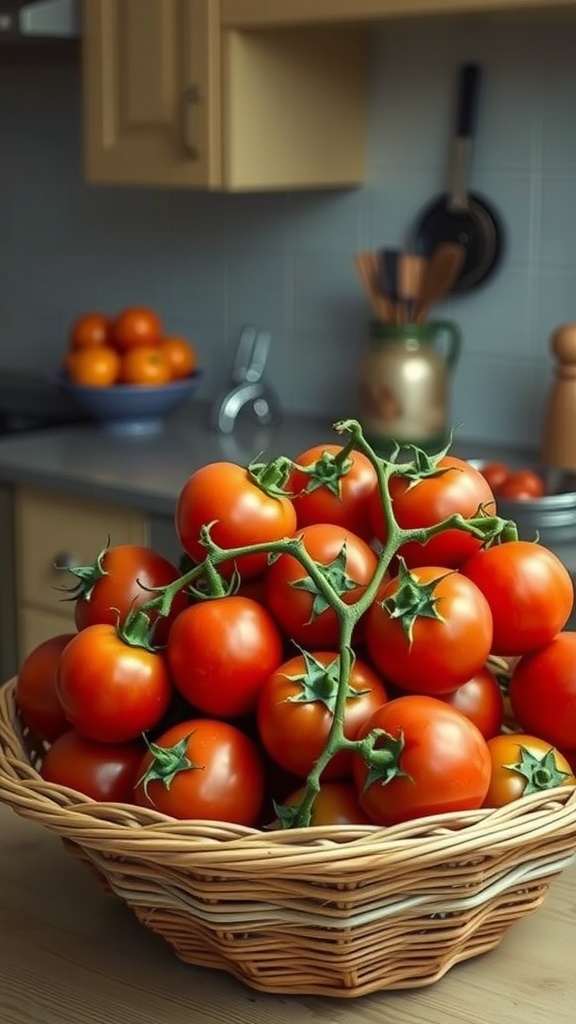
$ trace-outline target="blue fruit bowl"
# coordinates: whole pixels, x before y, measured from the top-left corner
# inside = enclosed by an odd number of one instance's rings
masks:
[[[192,376],[160,386],[147,386],[120,384],[107,387],[94,387],[79,385],[60,374],[56,379],[57,385],[74,400],[79,410],[95,421],[99,427],[108,433],[126,435],[149,435],[158,433],[164,429],[166,419],[194,393],[202,376],[201,371],[196,371]]]

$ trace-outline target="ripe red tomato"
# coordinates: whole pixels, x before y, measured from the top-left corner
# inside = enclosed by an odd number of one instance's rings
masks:
[[[201,526],[212,524],[211,537],[222,549],[280,540],[292,534],[296,527],[296,513],[289,497],[268,495],[251,477],[248,469],[230,462],[216,462],[200,467],[185,483],[178,497],[176,507],[176,529],[180,543],[194,562],[201,562],[207,553],[200,541]],[[241,556],[236,563],[237,568],[243,578],[254,577],[265,570],[267,562],[266,553]],[[222,562],[217,568],[222,575],[230,576],[234,569],[234,562]]]
[[[432,697],[410,695],[397,698],[380,707],[361,727],[356,739],[364,738],[374,729],[383,731],[382,737],[377,741],[376,750],[390,750],[391,769],[382,769],[383,777],[378,779],[359,754],[353,756],[353,773],[361,804],[376,824],[385,826],[423,816],[479,808],[482,804],[490,783],[491,762],[486,740],[474,724],[454,707]],[[399,756],[395,758],[394,745],[400,744]]]
[[[138,774],[139,780],[134,793],[135,802],[140,806],[149,807],[174,818],[214,820],[252,826],[258,819],[264,795],[264,776],[261,757],[255,745],[250,738],[234,725],[214,719],[202,718],[182,721],[162,734],[143,758]],[[171,750],[171,758],[162,753],[163,764],[154,756],[159,747],[163,752]]]
[[[546,486],[544,481],[538,473],[529,469],[521,469],[509,473],[498,489],[497,496],[501,498],[520,500],[532,500],[543,496],[546,492]]]
[[[296,776],[305,778],[324,749],[333,723],[334,707],[338,682],[339,656],[335,651],[320,651],[296,656],[281,664],[264,683],[260,695],[257,714],[258,731],[261,742],[272,758],[287,771]],[[344,715],[344,735],[352,740],[362,722],[388,698],[385,686],[372,669],[361,661],[356,660],[350,674],[351,694],[347,697]],[[347,751],[340,751],[330,760],[322,775],[323,780],[341,779],[351,774],[351,754]]]
[[[437,463],[437,473],[414,480],[404,476],[391,476],[389,487],[396,521],[404,529],[426,528],[438,524],[457,512],[467,519],[475,516],[482,505],[490,516],[495,514],[496,505],[493,493],[482,473],[466,461],[450,456],[446,456]],[[425,545],[415,542],[403,543],[398,552],[409,567],[421,565],[440,565],[457,568],[481,546],[482,541],[461,530],[447,529],[428,540]],[[374,535],[383,542],[387,532],[379,493],[377,490],[371,498],[371,513]]]
[[[367,541],[371,541],[373,536],[369,510],[370,499],[378,484],[376,470],[368,458],[360,452],[352,451],[340,468],[335,459],[343,450],[343,446],[335,444],[313,446],[298,455],[294,462],[303,467],[308,467],[314,471],[309,473],[294,469],[287,482],[287,490],[291,493],[299,528],[316,523],[333,523],[353,532]]]
[[[495,496],[499,494],[499,490],[502,485],[510,473],[509,467],[504,463],[496,461],[486,462],[481,468],[480,471],[488,483]]]
[[[287,636],[306,648],[330,648],[338,645],[340,629],[335,611],[329,606],[300,562],[293,555],[281,554],[268,568],[265,581],[267,605]],[[375,571],[377,564],[377,555],[364,540],[342,527],[331,524],[314,524],[299,531],[305,549],[318,566],[325,567],[339,596],[348,604],[353,604],[361,598]]]
[[[159,345],[163,335],[163,328],[161,319],[155,311],[147,307],[127,307],[118,313],[111,324],[111,338],[113,343],[119,350],[123,351],[139,346]]]
[[[482,667],[473,677],[450,694],[439,695],[441,699],[455,707],[473,722],[481,732],[486,740],[500,733],[504,719],[505,711],[504,697],[496,676],[486,667]]]
[[[164,654],[129,645],[122,640],[113,626],[98,623],[83,630],[74,637],[61,654],[57,676],[57,694],[70,724],[85,737],[104,743],[121,743],[138,737],[159,722],[169,707],[173,688]]]
[[[492,618],[488,602],[477,586],[458,572],[441,567],[426,566],[410,569],[407,581],[400,575],[390,580],[366,614],[366,643],[371,661],[382,675],[402,690],[420,694],[436,695],[450,693],[465,683],[482,668],[490,652],[492,640]],[[429,593],[424,603],[420,587]],[[399,613],[407,604],[408,608],[404,614]]]
[[[559,786],[576,784],[576,779],[566,758],[548,742],[539,737],[525,734],[511,733],[494,736],[487,742],[492,764],[490,785],[484,800],[484,807],[499,807],[530,793],[543,791]]]
[[[97,801],[132,803],[134,787],[138,778],[137,774],[145,749],[143,742],[136,741],[119,744],[102,744],[81,735],[74,730],[69,730],[56,739],[45,755],[40,771],[42,778],[49,782],[75,790]]]
[[[538,736],[553,746],[563,750],[576,749],[576,632],[565,631],[560,633],[548,643],[520,658],[513,669],[509,683],[509,698],[514,717],[524,732]]]
[[[74,611],[77,629],[81,630],[97,623],[107,623],[113,625],[124,620],[131,609],[139,608],[154,597],[153,589],[164,587],[178,579],[180,574],[176,566],[153,549],[147,546],[134,544],[126,544],[107,548],[98,557],[92,566],[77,568],[70,570],[79,579],[78,594]],[[170,615],[160,618],[156,612],[150,612],[150,621],[156,624],[154,632],[154,643],[161,646],[166,643],[171,626],[177,615],[190,604],[184,592],[179,592],[173,600]]]
[[[24,724],[40,739],[51,742],[68,730],[70,726],[56,692],[57,669],[61,653],[76,633],[67,633],[53,636],[37,645],[23,660],[19,667],[15,687],[14,698]]]
[[[319,792],[315,798],[312,810],[310,826],[371,825],[375,824],[361,806],[355,786],[351,782],[341,781],[323,782]],[[300,786],[287,796],[282,805],[286,808],[295,808],[301,803],[304,796],[306,787]],[[273,827],[280,827],[280,823],[277,819]]]
[[[485,596],[492,611],[493,623],[493,636],[492,653],[504,656],[520,655],[546,644],[564,627],[570,615],[574,600],[574,589],[569,572],[555,554],[538,543],[530,541],[510,541],[489,547],[478,552],[462,566],[461,572],[476,584]]]
[[[233,718],[248,714],[255,710],[263,683],[282,661],[284,651],[282,636],[272,616],[262,605],[248,597],[238,595],[200,601],[182,612],[175,621],[168,640],[167,657],[176,688],[192,706],[206,714],[224,718]]]

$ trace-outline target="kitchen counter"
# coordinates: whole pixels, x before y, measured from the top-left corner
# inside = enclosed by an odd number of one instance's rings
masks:
[[[261,452],[266,460],[282,453],[294,457],[313,444],[339,441],[329,420],[308,416],[286,416],[279,427],[264,428],[247,420],[238,422],[235,432],[230,435],[220,435],[209,428],[209,410],[202,404],[193,402],[171,419],[163,433],[150,437],[142,436],[126,437],[111,435],[92,425],[64,426],[26,434],[7,437],[0,440],[0,483],[32,485],[141,509],[150,514],[172,515],[176,498],[187,477],[200,466],[209,462],[223,460],[246,464]],[[465,457],[508,457],[512,453],[509,447],[457,441],[452,451]]]
[[[574,916],[576,909],[576,865],[554,880],[544,906],[532,916],[516,923],[496,950],[455,967],[437,983],[417,991],[382,993],[353,1000],[264,995],[251,990],[224,974],[182,964],[163,941],[143,928],[120,901],[102,891],[85,868],[65,852],[56,836],[0,804],[0,1019],[3,1024],[108,1024],[112,1020],[128,1024],[191,1024],[312,1024],[316,1022],[367,1024],[524,1024],[568,1024],[573,1021],[576,990],[573,949]]]

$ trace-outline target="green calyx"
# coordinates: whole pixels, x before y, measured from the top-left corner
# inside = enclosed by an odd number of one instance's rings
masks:
[[[152,652],[158,651],[159,647],[154,644],[154,634],[156,621],[152,622],[147,612],[141,608],[132,608],[123,621],[119,622],[116,628],[117,635],[127,646],[143,648]]]
[[[268,463],[253,461],[248,464],[247,471],[251,481],[269,496],[274,497],[286,497],[285,487],[290,473],[292,464],[290,460],[282,455]]]
[[[381,602],[391,618],[399,620],[408,639],[412,643],[414,626],[417,619],[422,617],[444,621],[437,608],[437,599],[433,595],[438,582],[443,577],[439,577],[425,584],[420,583],[416,577],[410,573],[403,559],[399,558],[398,586],[395,593]],[[447,570],[447,576],[453,570]]]
[[[314,562],[318,573],[328,585],[332,593],[339,597],[360,587],[360,584],[347,575],[346,568],[347,555],[346,550],[345,542],[333,562],[326,564]],[[331,603],[319,587],[316,581],[309,575],[291,582],[294,588],[305,591],[311,594],[313,598],[310,620],[312,621],[332,605]]]
[[[153,781],[159,781],[166,789],[170,789],[172,782],[178,773],[190,770],[202,770],[205,766],[194,763],[188,756],[187,750],[189,741],[193,733],[190,733],[171,747],[163,747],[158,744],[147,742],[149,752],[153,755],[153,759],[144,773],[137,781],[138,786],[142,785],[145,793],[148,798],[148,786]]]
[[[90,565],[84,566],[62,566],[65,570],[75,577],[76,581],[70,588],[66,588],[69,593],[71,601],[81,599],[90,600],[94,587],[98,581],[109,574],[103,565],[103,560],[110,547],[110,539],[109,537],[105,548],[101,550],[94,562]]]
[[[438,464],[447,455],[452,445],[452,432],[448,442],[438,453],[428,453],[412,444],[396,445],[390,461],[395,463],[401,451],[409,452],[411,459],[402,464],[402,474],[412,485],[423,479],[442,475],[449,471],[449,467],[443,467]]]
[[[309,494],[321,488],[325,488],[337,498],[341,499],[341,479],[349,472],[353,465],[353,461],[348,457],[342,458],[342,453],[331,453],[327,451],[323,451],[320,457],[311,465],[306,467],[297,465],[298,471],[308,476],[306,485],[301,493]]]
[[[374,784],[386,785],[394,779],[403,778],[410,780],[411,776],[402,769],[401,758],[404,747],[404,737],[401,730],[396,738],[383,729],[374,729],[359,742],[357,749],[367,766],[368,770],[363,789],[365,791]]]
[[[321,702],[327,709],[334,716],[338,696],[341,665],[340,655],[336,655],[333,661],[324,664],[307,651],[301,651],[305,662],[305,672],[287,676],[292,682],[299,684],[299,692],[285,699],[290,703],[304,703]],[[360,696],[367,691],[357,690],[347,684],[346,699]]]
[[[506,769],[519,775],[527,781],[522,794],[523,796],[560,786],[569,778],[571,773],[559,770],[556,762],[555,751],[552,747],[542,756],[536,755],[520,744],[520,761],[514,764],[503,765]]]

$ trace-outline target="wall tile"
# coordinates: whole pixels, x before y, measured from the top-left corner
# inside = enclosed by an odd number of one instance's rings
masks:
[[[433,315],[454,317],[462,326],[465,349],[453,379],[453,411],[464,438],[536,443],[553,369],[547,341],[557,323],[576,320],[576,137],[574,111],[576,20],[526,17],[472,17],[395,20],[374,30],[371,41],[368,170],[365,187],[341,191],[222,195],[183,190],[110,188],[85,185],[82,179],[80,78],[78,66],[69,62],[20,66],[0,62],[0,225],[0,365],[51,371],[60,360],[68,323],[80,310],[147,302],[159,308],[168,329],[194,338],[204,368],[201,397],[211,398],[227,385],[239,332],[247,321],[273,331],[267,378],[277,390],[284,408],[326,415],[327,424],[355,408],[357,366],[367,338],[370,313],[352,258],[360,248],[406,243],[417,214],[431,197],[448,189],[457,71],[463,61],[480,61],[484,73],[470,171],[470,185],[496,205],[506,228],[506,252],[497,272],[482,288],[439,304]]]

